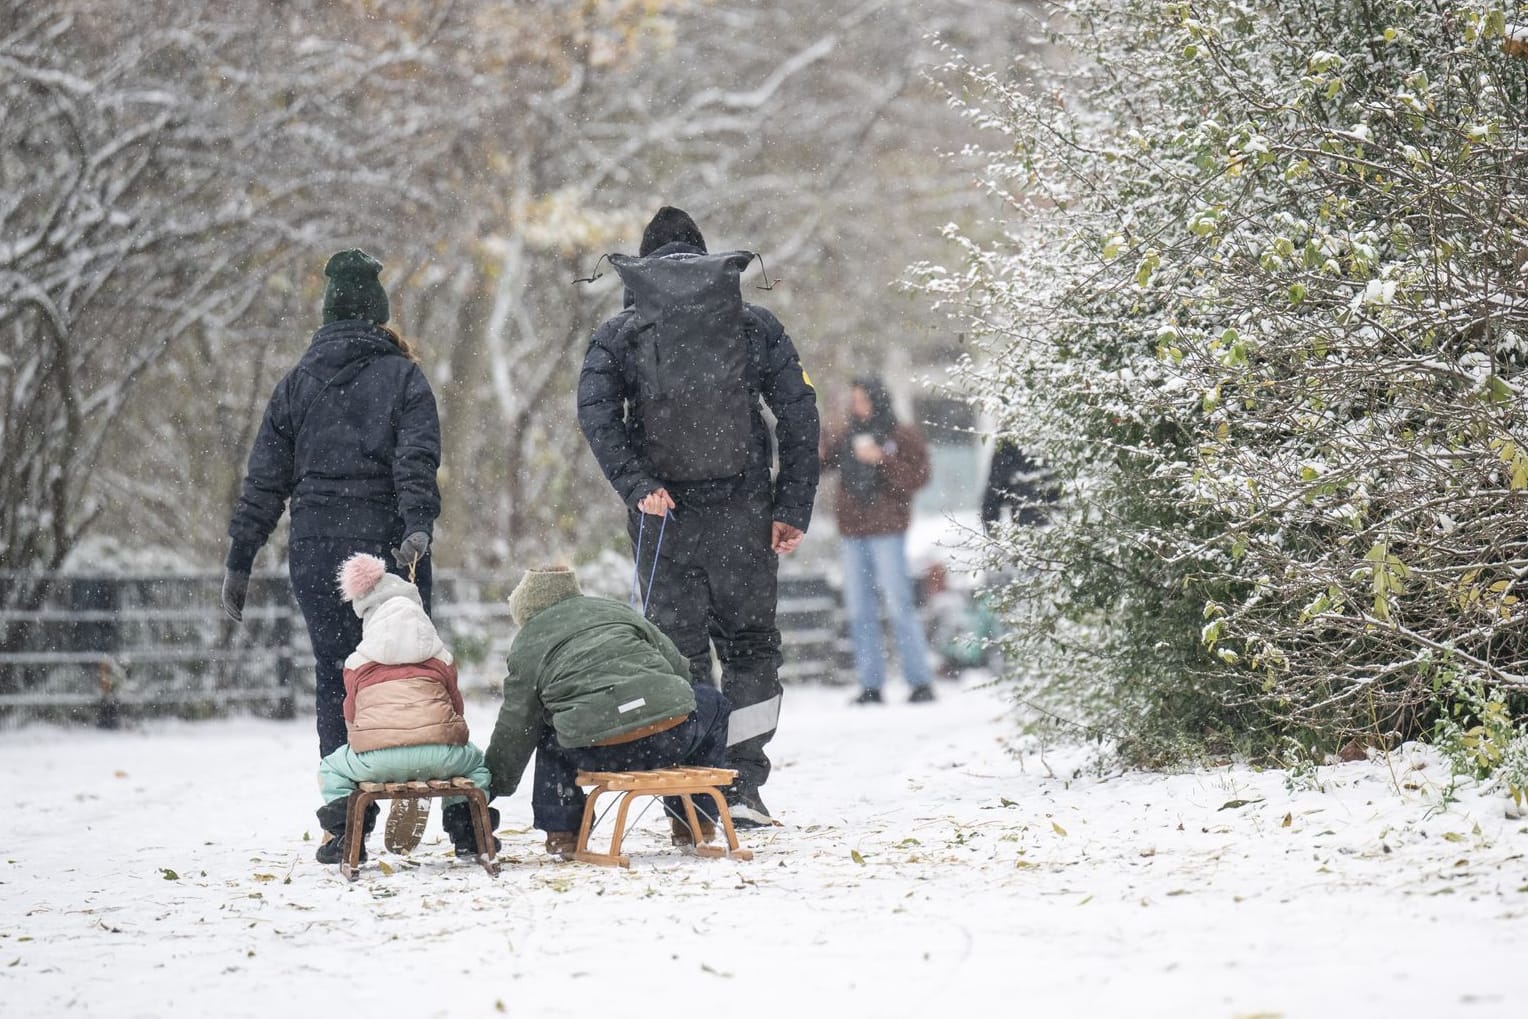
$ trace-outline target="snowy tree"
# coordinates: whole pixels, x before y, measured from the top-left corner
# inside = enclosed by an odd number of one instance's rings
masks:
[[[1528,79],[1511,43],[1528,10],[1520,4],[1329,0],[1267,5],[1215,0],[1159,3],[1054,3],[1050,29],[1062,59],[999,71],[952,64],[966,114],[1002,141],[986,153],[985,185],[1007,203],[1006,236],[996,243],[950,231],[967,258],[964,269],[928,271],[926,282],[946,300],[960,300],[983,337],[984,355],[967,363],[966,378],[1008,436],[1055,468],[1065,496],[1049,528],[1000,533],[988,546],[993,567],[1024,570],[1007,588],[1017,683],[1041,714],[1119,738],[1128,756],[1150,762],[1192,747],[1306,750],[1422,732],[1461,682],[1528,690],[1521,595],[1528,555],[1528,460],[1524,392],[1528,196],[1521,186]]]
[[[160,367],[154,382],[185,396],[172,409],[146,404],[116,431],[102,494],[115,510],[106,536],[190,541],[192,561],[216,562],[251,428],[275,378],[298,357],[317,319],[323,257],[335,246],[358,243],[384,258],[397,323],[420,347],[444,417],[440,563],[493,568],[554,549],[583,552],[624,543],[621,508],[598,471],[573,420],[573,388],[589,333],[620,305],[612,273],[591,286],[574,286],[605,252],[634,248],[647,216],[668,201],[696,214],[713,247],[755,247],[781,285],[764,298],[798,338],[814,377],[832,382],[895,347],[914,363],[946,344],[925,307],[888,287],[909,260],[937,246],[937,224],[962,197],[936,171],[939,151],[968,132],[917,73],[935,58],[924,32],[1001,51],[1018,24],[1008,3],[864,3],[846,10],[813,4],[562,2],[527,5],[467,5],[420,0],[390,5],[291,3],[260,7],[249,54],[270,104],[295,110],[312,147],[287,150],[272,172],[326,175],[360,162],[386,186],[327,189],[328,209],[301,231],[305,249],[267,275],[238,340],[226,331],[198,334]]]
[[[226,19],[234,5],[132,4],[100,0],[60,3],[13,3],[0,8],[0,80],[5,112],[0,121],[0,252],[0,395],[6,409],[0,424],[0,562],[8,569],[53,569],[63,563],[81,534],[110,510],[94,480],[103,447],[142,401],[154,399],[140,384],[190,335],[234,333],[284,256],[324,222],[315,191],[366,184],[364,171],[338,166],[326,181],[310,175],[308,160],[282,168],[299,115],[260,90],[260,26]]]

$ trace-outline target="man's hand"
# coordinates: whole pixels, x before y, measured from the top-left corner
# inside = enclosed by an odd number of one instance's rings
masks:
[[[637,506],[644,514],[663,516],[669,511],[675,509],[677,506],[665,488],[658,488],[638,501]]]
[[[796,549],[804,539],[804,531],[780,521],[773,521],[772,526],[772,550],[781,555],[788,554]]]
[[[249,574],[232,571],[225,571],[221,592],[221,601],[226,614],[236,622],[242,621],[242,613],[246,598],[249,581]]]

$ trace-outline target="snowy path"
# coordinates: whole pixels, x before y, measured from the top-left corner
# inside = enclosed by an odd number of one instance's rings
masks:
[[[1072,777],[1080,751],[1037,757],[1006,754],[1001,706],[992,691],[942,684],[938,704],[851,708],[845,688],[790,688],[766,799],[792,827],[744,836],[754,862],[696,860],[672,853],[655,807],[630,842],[630,872],[543,861],[523,789],[503,809],[504,871],[498,881],[447,856],[436,818],[409,867],[372,840],[372,855],[397,867],[387,876],[373,862],[355,886],[312,861],[313,741],[310,722],[157,723],[129,733],[41,729],[0,732],[0,771],[16,791],[0,850],[0,1016],[261,1016],[370,1013],[401,1017],[685,1015],[694,1000],[725,1016],[927,1017],[959,1009],[1000,1016],[1525,1016],[1528,990],[1519,968],[1528,946],[1528,822],[1505,820],[1501,800],[1471,794],[1440,808],[1441,764],[1415,752],[1319,771],[1322,789],[1287,790],[1285,774],[1233,768],[1171,776]],[[468,705],[474,733],[486,737],[496,704]]]

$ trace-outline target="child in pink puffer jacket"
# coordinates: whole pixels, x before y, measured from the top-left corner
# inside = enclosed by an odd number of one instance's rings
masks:
[[[424,609],[416,586],[387,570],[383,559],[359,553],[343,562],[338,579],[342,596],[362,620],[363,634],[360,644],[344,663],[344,715],[349,741],[321,761],[318,774],[324,804],[317,812],[320,824],[331,837],[318,848],[316,858],[321,863],[338,864],[347,850],[347,799],[360,782],[391,782],[465,777],[487,791],[491,779],[481,751],[470,742],[454,662]],[[469,809],[463,797],[445,798],[441,822],[459,857],[477,855]],[[497,813],[490,811],[492,823],[497,827]]]

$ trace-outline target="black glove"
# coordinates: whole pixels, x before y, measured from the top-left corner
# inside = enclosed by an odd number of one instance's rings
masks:
[[[246,598],[250,578],[248,573],[225,571],[221,593],[221,599],[223,607],[228,616],[235,621],[242,621],[242,613]]]
[[[400,547],[393,550],[395,560],[399,568],[406,569],[415,564],[428,553],[431,539],[427,532],[417,531],[410,534],[405,538]]]

